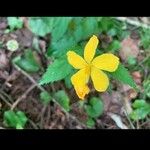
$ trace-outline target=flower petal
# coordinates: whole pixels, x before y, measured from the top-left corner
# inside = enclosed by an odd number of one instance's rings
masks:
[[[94,67],[92,67],[91,72],[91,76],[94,86],[97,91],[102,92],[106,91],[106,89],[107,89],[109,84],[109,80],[106,74],[100,70]]]
[[[119,58],[112,54],[106,53],[107,54],[103,54],[101,55],[96,57],[92,62],[92,63],[96,68],[107,71],[112,72],[113,72],[118,68],[119,62]]]
[[[92,61],[92,60],[95,54],[95,52],[99,42],[97,37],[94,35],[93,35],[88,42],[85,47],[84,52],[84,58],[88,64],[89,63]]]
[[[89,89],[87,85],[89,78],[89,73],[87,73],[86,68],[79,70],[78,72],[71,77],[71,81],[79,98],[82,99],[84,99],[85,95],[89,93],[90,90]]]
[[[90,91],[90,90],[87,85],[85,85],[81,87],[80,86],[76,86],[74,87],[76,92],[78,96],[81,100],[84,100],[85,95],[89,93]]]
[[[83,58],[74,52],[73,51],[69,51],[67,52],[68,62],[76,69],[80,69],[84,68],[87,64]]]
[[[84,68],[80,70],[71,77],[71,81],[74,86],[82,86],[88,83],[89,77],[90,76],[88,72],[87,74],[86,68]]]

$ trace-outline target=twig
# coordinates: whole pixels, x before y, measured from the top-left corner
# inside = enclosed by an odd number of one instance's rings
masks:
[[[29,74],[24,71],[19,67],[15,64],[14,63],[14,67],[23,74],[36,86],[42,91],[45,92],[47,92],[44,88],[35,81]],[[65,111],[66,116],[71,118],[77,122],[77,123],[86,128],[87,128],[85,124],[81,122],[74,116],[68,113],[54,98],[51,100],[54,101],[63,111],[64,113]]]
[[[26,97],[29,93],[29,91],[30,93],[32,89],[35,88],[36,85],[34,83],[26,92],[13,103],[11,107],[11,110],[13,110],[18,104],[20,102],[25,98],[26,98]]]
[[[125,108],[124,111],[124,112],[129,122],[132,129],[136,129],[135,128],[130,118],[129,117],[129,116],[127,112]]]
[[[150,26],[147,24],[138,22],[138,21],[133,20],[129,19],[126,17],[116,17],[114,18],[120,21],[125,22],[126,22],[131,25],[138,27],[142,27],[148,29],[150,29]]]
[[[6,97],[8,98],[10,102],[13,102],[13,99],[6,93],[1,89],[0,88],[0,93],[1,93]]]
[[[33,129],[39,129],[35,123],[30,119],[28,119],[29,123],[35,128]]]
[[[3,97],[4,96],[0,94],[1,101],[2,99],[10,108],[12,106],[11,103],[10,103]]]

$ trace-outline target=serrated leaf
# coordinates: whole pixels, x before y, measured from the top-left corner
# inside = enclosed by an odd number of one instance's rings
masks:
[[[117,80],[121,81],[122,83],[127,84],[134,88],[136,88],[136,85],[134,81],[126,68],[120,63],[117,70],[116,71],[111,73],[112,77]]]
[[[70,111],[70,103],[69,105],[70,101],[69,98],[65,92],[66,91],[61,90],[57,92],[54,94],[55,99],[59,102],[58,103],[67,111]]]
[[[47,55],[49,56],[53,55],[54,56],[59,57],[63,55],[70,49],[75,45],[76,45],[75,41],[72,37],[68,37],[66,36],[60,40],[56,42],[52,42],[52,43],[48,49]]]
[[[87,105],[86,110],[87,114],[91,117],[93,118],[98,117],[103,113],[104,107],[103,103],[99,98],[95,97],[94,97],[90,99],[90,105]]]
[[[57,59],[51,64],[48,66],[47,70],[42,77],[42,78],[40,81],[41,86],[43,84],[45,84],[56,81],[63,79],[70,73],[72,69],[70,65],[68,63],[66,58],[64,57],[60,57],[62,58]]]
[[[57,41],[64,35],[68,28],[68,26],[72,18],[70,17],[59,17],[55,18],[57,19],[55,22],[55,26],[53,30],[52,31],[52,39],[53,41]]]

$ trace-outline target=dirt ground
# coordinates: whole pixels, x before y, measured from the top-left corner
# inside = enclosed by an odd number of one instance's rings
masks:
[[[74,89],[70,90],[66,89],[64,85],[63,81],[53,84],[55,90],[60,89],[64,89],[73,100],[71,107],[71,111],[69,115],[62,110],[62,108],[52,101],[47,105],[42,104],[39,97],[40,89],[39,87],[35,85],[34,81],[38,82],[41,77],[42,72],[30,74],[29,75],[21,71],[12,63],[12,59],[16,56],[22,55],[25,49],[29,48],[33,48],[32,44],[34,36],[29,29],[25,27],[21,29],[15,31],[11,33],[6,34],[5,31],[8,27],[6,17],[0,17],[0,40],[5,44],[8,40],[12,39],[16,39],[19,43],[20,47],[18,51],[14,53],[7,50],[5,46],[0,47],[0,128],[6,128],[3,123],[3,114],[5,110],[8,110],[13,107],[14,103],[18,100],[20,101],[17,104],[14,109],[24,111],[27,116],[28,116],[29,120],[25,128],[28,129],[85,129],[87,128],[83,123],[87,116],[79,106],[79,104],[76,99],[77,99]],[[116,81],[113,81],[113,90],[111,94],[107,92],[101,95],[105,106],[103,115],[96,120],[96,124],[94,128],[101,129],[119,129],[116,123],[112,118],[112,114],[117,114],[121,119],[123,123],[127,128],[131,128],[131,124],[127,117],[123,106],[125,105],[129,110],[131,101],[140,95],[140,92],[136,92],[128,86],[120,84]],[[137,55],[139,62],[143,60],[146,54],[136,47],[139,39],[139,35],[133,30],[130,38],[122,44],[130,43],[133,47],[135,55]],[[132,71],[131,73],[136,83],[143,89],[142,85],[142,81],[146,73],[142,75],[140,71]],[[140,121],[142,122],[137,122],[133,125],[137,128],[150,128],[150,122]],[[38,57],[43,67],[47,66],[49,62],[45,59],[42,53],[38,53]],[[40,47],[44,49],[47,43],[47,39],[38,39]],[[125,62],[126,57],[123,48],[121,52],[120,50],[120,55]],[[43,87],[49,91],[53,91],[52,86],[47,85]],[[91,94],[95,95],[99,93],[93,91]],[[135,18],[130,18],[137,20],[136,16]]]

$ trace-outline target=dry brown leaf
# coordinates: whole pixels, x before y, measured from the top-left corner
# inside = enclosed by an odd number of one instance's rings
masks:
[[[135,59],[138,55],[140,51],[139,50],[138,43],[140,42],[138,40],[134,40],[129,37],[125,39],[124,39],[121,44],[122,46],[122,47],[119,52],[119,54],[122,60],[127,61],[128,57],[131,56],[135,57]]]
[[[4,51],[0,49],[0,69],[4,69],[4,68],[8,67],[9,60],[8,59]]]
[[[134,71],[132,74],[134,80],[136,84],[141,85],[142,81],[142,74],[138,71]]]

